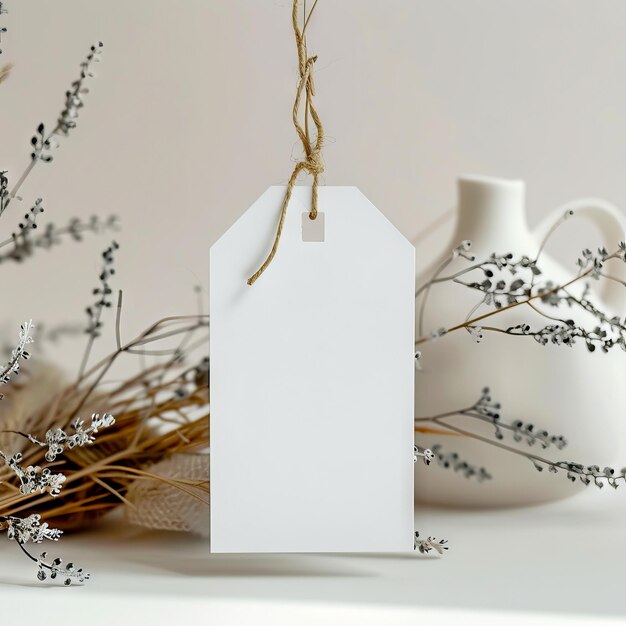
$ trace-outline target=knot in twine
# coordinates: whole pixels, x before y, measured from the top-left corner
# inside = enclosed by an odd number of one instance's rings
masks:
[[[324,133],[321,121],[313,103],[313,97],[315,93],[313,78],[313,66],[318,56],[307,57],[305,31],[318,0],[316,0],[305,19],[301,30],[298,23],[298,0],[293,0],[292,21],[297,46],[299,70],[299,78],[293,110],[292,117],[294,125],[304,150],[304,159],[299,160],[296,164],[288,182],[283,201],[278,225],[273,244],[269,254],[261,266],[247,281],[247,285],[252,285],[263,273],[272,261],[277,251],[283,228],[288,204],[299,173],[303,170],[312,176],[312,187],[311,208],[308,217],[313,220],[317,218],[318,177],[325,170],[321,155]],[[305,95],[304,129],[299,121],[299,112],[303,91]],[[309,130],[309,116],[314,123],[316,130],[315,142],[311,141]]]

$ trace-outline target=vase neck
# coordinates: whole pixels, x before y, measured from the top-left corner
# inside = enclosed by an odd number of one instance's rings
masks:
[[[483,176],[464,176],[458,179],[458,216],[454,241],[454,246],[466,239],[472,241],[474,254],[484,255],[493,252],[503,253],[509,252],[530,254],[533,240],[527,225],[525,210],[525,186],[523,181],[501,179]]]

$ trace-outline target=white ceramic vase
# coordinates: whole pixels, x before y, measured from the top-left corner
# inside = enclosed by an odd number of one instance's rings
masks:
[[[626,422],[626,354],[617,346],[606,355],[600,350],[590,353],[582,340],[574,346],[541,345],[532,338],[486,332],[479,344],[463,329],[421,346],[423,370],[416,372],[416,416],[427,416],[470,405],[479,397],[482,387],[490,386],[493,398],[502,403],[502,421],[522,420],[568,440],[564,450],[541,450],[537,444],[531,449],[559,460],[621,467],[626,465],[624,438]],[[534,257],[544,236],[570,207],[576,216],[588,218],[599,229],[601,238],[590,228],[588,248],[604,245],[612,252],[624,238],[625,220],[616,207],[595,198],[575,201],[554,211],[534,231],[527,227],[524,182],[465,175],[458,182],[458,219],[455,234],[443,253],[417,279],[418,287],[425,283],[462,240],[472,241],[471,252],[480,260],[495,252]],[[416,464],[416,494],[418,501],[449,505],[478,506],[510,506],[559,499],[579,492],[585,486],[569,482],[563,474],[539,473],[527,459],[465,437],[418,434],[417,440],[422,447],[440,443],[444,451],[457,452],[463,460],[485,468],[494,478],[481,483],[435,465],[427,468],[421,463]],[[416,336],[465,321],[467,315],[480,299],[480,292],[458,285],[444,282],[431,288],[420,333],[418,314],[416,318]],[[626,288],[614,281],[594,282],[598,290],[590,296],[604,312],[624,316]],[[526,305],[490,317],[489,324],[504,328],[527,322],[535,329],[551,323]],[[578,250],[572,250],[572,265],[565,269],[543,251],[539,263],[544,273],[538,280],[562,284],[576,275]],[[450,422],[491,438],[493,427],[459,416]],[[566,312],[558,308],[557,317],[562,314],[587,328],[596,326],[593,316],[569,307]],[[469,262],[458,258],[446,269],[446,276],[466,266]],[[612,261],[610,274],[624,278],[624,263]],[[524,446],[505,434],[504,442],[522,450]],[[555,316],[555,308],[543,306],[542,311]],[[491,310],[484,304],[474,315]]]

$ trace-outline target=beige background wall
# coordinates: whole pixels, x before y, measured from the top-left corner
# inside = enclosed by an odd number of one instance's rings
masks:
[[[287,181],[298,148],[289,117],[297,78],[288,0],[144,0],[97,2],[93,0],[7,0],[2,60],[15,62],[14,74],[0,88],[0,166],[15,177],[28,162],[30,135],[39,121],[53,123],[81,58],[94,40],[105,42],[103,61],[78,127],[57,153],[53,164],[39,166],[24,189],[24,203],[43,195],[47,210],[44,218],[62,223],[74,215],[119,213],[123,224],[116,285],[125,290],[124,336],[128,336],[160,316],[195,311],[193,284],[207,282],[208,247],[267,186]],[[325,184],[356,184],[410,237],[454,203],[454,176],[467,171],[527,179],[529,186],[529,216],[533,223],[556,204],[580,195],[602,195],[626,208],[626,3],[615,0],[320,0],[309,34],[309,48],[319,54],[317,69],[318,106],[330,138],[325,150]],[[1,266],[2,331],[13,330],[3,321],[30,316],[48,323],[82,319],[107,238],[88,237],[84,244],[68,243],[53,253],[43,253],[22,267]],[[417,249],[420,260],[448,241],[449,222]],[[584,239],[572,230],[572,240],[557,239],[562,258],[573,258]],[[15,204],[0,222],[9,233],[23,212]],[[68,366],[74,370],[78,345],[65,347]]]

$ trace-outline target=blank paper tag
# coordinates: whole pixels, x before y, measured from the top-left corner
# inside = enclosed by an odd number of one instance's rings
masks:
[[[310,209],[311,187],[295,187],[291,198],[278,251],[272,263],[252,287],[245,282],[261,265],[273,240],[285,187],[270,187],[212,247],[210,255],[211,391],[211,548],[213,552],[325,552],[408,551],[413,549],[413,492],[414,248],[355,187],[320,187],[318,207],[324,218],[322,238],[303,240],[303,214]]]

